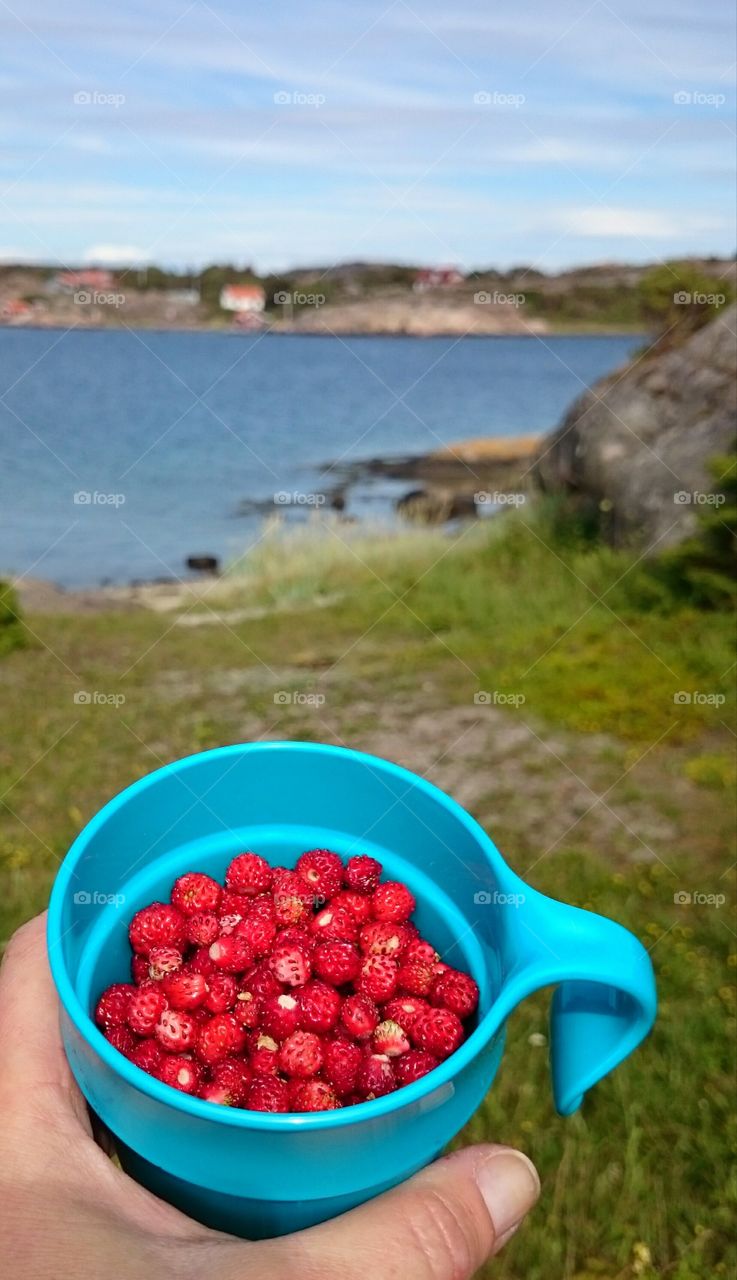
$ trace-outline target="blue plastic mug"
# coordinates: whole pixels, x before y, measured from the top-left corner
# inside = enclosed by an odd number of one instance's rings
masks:
[[[354,751],[313,743],[271,742],[222,747],[172,763],[133,784],[102,808],[78,836],[60,868],[51,896],[48,923],[49,960],[62,1005],[62,1032],[71,1068],[86,1099],[114,1134],[123,1166],[139,1183],[207,1225],[255,1239],[306,1227],[347,1210],[400,1182],[432,1160],[477,1110],[494,1078],[503,1050],[506,1019],[523,997],[544,986],[557,985],[552,1005],[551,1062],[556,1107],[563,1115],[576,1111],[585,1092],[634,1050],[653,1024],[657,1000],[648,953],[628,931],[606,918],[554,901],[531,889],[508,867],[489,837],[459,805],[429,782],[391,763]],[[129,975],[127,924],[135,911],[153,899],[167,899],[174,879],[186,869],[201,869],[221,879],[233,854],[251,847],[272,862],[292,866],[303,849],[328,846],[346,857],[361,851],[381,860],[389,878],[404,880],[418,898],[417,924],[449,963],[469,969],[481,988],[478,1024],[461,1048],[426,1077],[389,1095],[346,1109],[318,1114],[274,1115],[218,1106],[177,1092],[137,1068],[105,1040],[90,1016],[104,987]]]

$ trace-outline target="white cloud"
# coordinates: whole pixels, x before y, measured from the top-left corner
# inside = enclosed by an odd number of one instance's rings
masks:
[[[666,211],[603,206],[569,210],[564,214],[561,226],[568,232],[591,238],[671,239],[688,235],[698,236],[728,230],[730,223],[727,216],[714,215],[698,211],[692,212],[678,210],[672,214]]]
[[[85,262],[96,265],[115,267],[132,266],[143,264],[150,260],[149,254],[143,248],[126,245],[97,244],[86,250],[83,256]]]

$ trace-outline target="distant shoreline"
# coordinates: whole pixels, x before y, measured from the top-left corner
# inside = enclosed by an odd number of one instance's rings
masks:
[[[259,329],[243,329],[218,325],[172,326],[150,325],[67,325],[60,323],[38,324],[5,324],[0,321],[0,332],[49,332],[114,333],[134,332],[204,334],[234,337],[262,337],[269,336],[329,339],[362,338],[389,338],[410,339],[422,341],[435,338],[472,339],[505,339],[512,338],[535,339],[555,337],[587,337],[604,338],[649,336],[641,326],[580,326],[551,325],[538,332],[513,330],[505,332],[458,333],[452,330],[439,330],[422,333],[399,332],[392,330],[360,330],[339,331],[287,328],[279,323]]]

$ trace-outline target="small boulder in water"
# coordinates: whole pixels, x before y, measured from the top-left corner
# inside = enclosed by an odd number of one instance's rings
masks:
[[[186,562],[187,568],[197,572],[215,575],[219,572],[219,561],[217,557],[208,555],[195,555],[187,557]]]

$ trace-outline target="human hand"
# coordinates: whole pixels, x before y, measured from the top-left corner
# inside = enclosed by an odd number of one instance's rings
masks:
[[[486,1259],[503,1247],[537,1198],[540,1182],[528,1158],[508,1148],[482,1144],[442,1158],[400,1187],[328,1223],[274,1241],[247,1242],[202,1226],[139,1186],[109,1159],[95,1140],[87,1107],[66,1062],[58,1025],[58,1004],[46,957],[44,915],[23,926],[10,941],[0,974],[0,1092],[4,1115],[0,1137],[0,1224],[6,1260],[14,1280],[149,1280],[359,1280],[369,1273],[404,1280],[469,1280]]]

